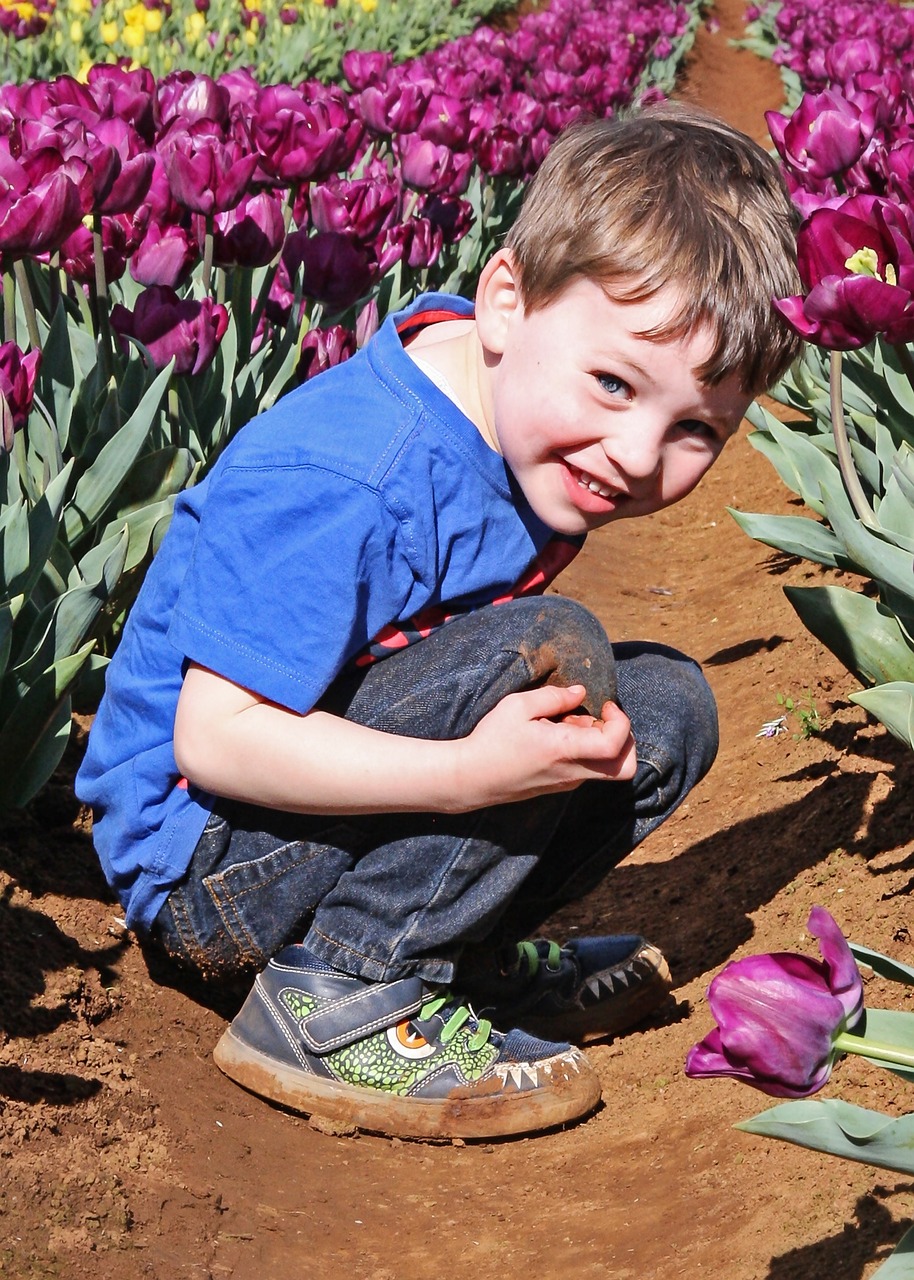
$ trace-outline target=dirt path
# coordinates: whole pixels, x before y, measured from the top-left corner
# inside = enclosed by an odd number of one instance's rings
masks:
[[[87,1280],[234,1276],[239,1280],[287,1280],[302,1275],[358,1280],[577,1276],[662,1280],[706,1274],[724,1280],[864,1280],[912,1215],[911,1187],[894,1177],[739,1135],[730,1124],[765,1106],[765,1098],[730,1082],[689,1083],[681,1073],[685,1051],[710,1025],[702,994],[713,971],[740,950],[812,949],[803,929],[809,906],[821,901],[857,939],[912,960],[907,890],[913,865],[911,758],[841,699],[854,686],[833,660],[804,634],[780,590],[812,576],[803,565],[784,565],[741,534],[724,509],[791,510],[772,470],[740,439],[689,501],[647,520],[613,527],[593,539],[561,585],[596,611],[616,639],[646,636],[678,646],[703,661],[720,703],[723,742],[718,765],[687,805],[620,868],[610,886],[555,923],[555,932],[642,929],[667,951],[678,986],[676,1008],[666,1020],[590,1051],[604,1084],[605,1106],[591,1121],[563,1133],[484,1146],[428,1145],[330,1134],[249,1097],[220,1076],[209,1056],[233,1001],[216,1010],[151,978],[101,881],[72,797],[62,782],[0,834],[0,1016],[0,1275]],[[726,45],[741,29],[742,0],[723,0],[720,31],[700,35],[685,93],[763,139],[763,110],[781,103],[775,69]],[[802,695],[808,689],[826,725],[819,738],[758,740],[756,730],[778,712],[776,694]],[[830,1089],[853,1101],[905,1106],[904,1094],[867,1067],[844,1064]]]

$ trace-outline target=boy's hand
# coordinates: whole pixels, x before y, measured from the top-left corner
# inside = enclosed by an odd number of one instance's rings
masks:
[[[571,790],[588,780],[623,780],[633,778],[636,767],[636,749],[628,717],[616,704],[606,703],[598,720],[579,711],[585,691],[582,685],[565,687],[549,686],[508,695],[480,721],[475,730],[460,742],[463,750],[460,771],[467,809],[520,800],[547,793]]]

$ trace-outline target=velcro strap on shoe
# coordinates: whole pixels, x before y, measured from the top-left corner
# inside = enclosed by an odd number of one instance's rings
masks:
[[[393,1026],[418,1012],[428,997],[428,989],[420,978],[412,977],[389,983],[371,984],[355,993],[323,1007],[301,1020],[299,1025],[306,1045],[311,1052],[321,1055],[357,1042],[382,1029]]]

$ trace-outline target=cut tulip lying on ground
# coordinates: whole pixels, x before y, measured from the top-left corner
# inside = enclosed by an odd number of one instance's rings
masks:
[[[909,1081],[914,1081],[914,1012],[865,1008],[859,962],[884,978],[914,986],[914,969],[866,947],[847,943],[831,914],[817,905],[810,913],[807,929],[820,942],[821,961],[792,953],[776,953],[743,958],[726,965],[712,982],[707,996],[718,1025],[687,1055],[686,1074],[692,1078],[730,1076],[772,1095],[793,1099],[736,1125],[740,1130],[860,1162],[914,1174],[914,1113],[893,1118],[837,1099],[815,1100],[808,1097],[826,1085],[836,1064],[845,1054],[855,1054]],[[914,1251],[914,1228],[903,1237],[896,1250],[872,1280],[900,1280]]]

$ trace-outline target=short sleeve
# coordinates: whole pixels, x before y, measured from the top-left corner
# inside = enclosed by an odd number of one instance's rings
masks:
[[[215,479],[201,511],[193,548],[168,628],[168,638],[185,656],[269,700],[302,713],[311,708],[345,664],[383,628],[412,606],[416,581],[400,525],[377,491],[363,482],[315,465],[228,467]]]

